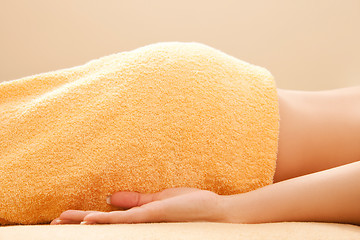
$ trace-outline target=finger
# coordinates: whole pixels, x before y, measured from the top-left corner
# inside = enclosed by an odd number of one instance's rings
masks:
[[[69,224],[80,224],[80,222],[79,221],[65,220],[61,220],[58,218],[56,219],[54,219],[50,224],[50,225],[54,225]]]
[[[59,220],[63,221],[67,220],[68,221],[72,221],[80,223],[82,220],[83,222],[84,217],[88,215],[89,214],[98,212],[100,211],[88,211],[72,210],[68,210],[64,212],[59,216]]]
[[[124,208],[130,208],[140,206],[151,202],[168,198],[196,191],[198,191],[201,189],[191,188],[169,188],[171,189],[166,189],[160,192],[154,193],[149,193],[127,192],[119,192],[115,193],[108,198],[108,203],[109,203],[114,206]]]
[[[140,207],[136,207],[125,211],[121,211],[107,212],[90,214],[85,217],[83,222],[81,223],[84,224],[107,224],[128,223],[139,223],[150,222],[149,219],[151,219],[147,216],[148,212],[149,211],[143,211],[145,210]],[[160,220],[156,221],[160,223]]]

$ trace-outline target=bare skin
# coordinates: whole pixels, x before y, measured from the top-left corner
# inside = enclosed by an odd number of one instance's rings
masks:
[[[275,182],[324,170],[360,160],[360,87],[355,87],[324,91],[312,92],[284,90],[278,89],[280,110],[280,126],[279,147],[277,163],[277,168],[274,179]]]
[[[114,193],[109,200],[112,205],[129,209],[125,211],[103,212],[69,210],[64,212],[50,224],[73,224],[167,222],[202,221],[242,223],[257,223],[291,221],[315,221],[348,223],[360,225],[360,153],[360,87],[354,87],[327,91],[312,92],[283,90],[279,89],[280,121],[279,149],[274,184],[246,193],[226,196],[203,190],[190,188],[174,188],[151,194],[147,194],[132,192],[122,192]]]

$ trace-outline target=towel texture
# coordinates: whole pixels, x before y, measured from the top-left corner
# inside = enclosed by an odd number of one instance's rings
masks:
[[[279,118],[277,93],[273,77],[266,69],[247,63],[206,45],[198,43],[165,42],[153,44],[130,51],[107,56],[76,67],[40,74],[0,84],[0,224],[18,223],[32,224],[49,222],[65,210],[74,209],[108,211],[113,210],[105,201],[107,195],[117,191],[155,192],[172,187],[193,187],[210,190],[220,194],[234,194],[250,191],[272,183],[277,154]]]

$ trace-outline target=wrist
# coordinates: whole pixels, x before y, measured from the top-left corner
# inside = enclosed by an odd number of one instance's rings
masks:
[[[275,191],[278,187],[273,184],[256,190],[240,194],[225,196],[224,205],[225,210],[226,208],[226,221],[236,223],[244,223],[249,224],[260,223],[277,222],[282,221],[287,218],[287,213],[292,204],[284,204],[283,199],[280,192]],[[283,197],[287,195],[286,193],[283,193]]]
[[[236,223],[254,223],[256,222],[251,213],[255,208],[254,204],[249,204],[246,193],[242,193],[244,194],[229,195],[225,195],[221,196],[222,210],[223,208],[222,214],[223,212],[222,216],[223,222]]]

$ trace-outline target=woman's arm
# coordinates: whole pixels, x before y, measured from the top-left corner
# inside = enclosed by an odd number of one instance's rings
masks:
[[[310,221],[333,222],[360,224],[360,161],[349,164],[280,182],[246,193],[226,196],[218,195],[212,192],[189,188],[179,188],[167,189],[161,192],[153,194],[144,194],[132,192],[118,192],[110,198],[112,205],[131,209],[124,211],[116,211],[108,213],[79,211],[70,210],[63,213],[59,219],[54,220],[52,224],[81,223],[85,224],[102,223],[128,223],[161,222],[205,221],[220,222],[243,223],[257,223],[291,221]]]
[[[254,191],[243,194],[228,196],[226,197],[227,221],[232,222],[259,223],[289,221],[310,221],[333,222],[350,223],[360,225],[360,161],[323,171],[291,179],[261,188]]]

